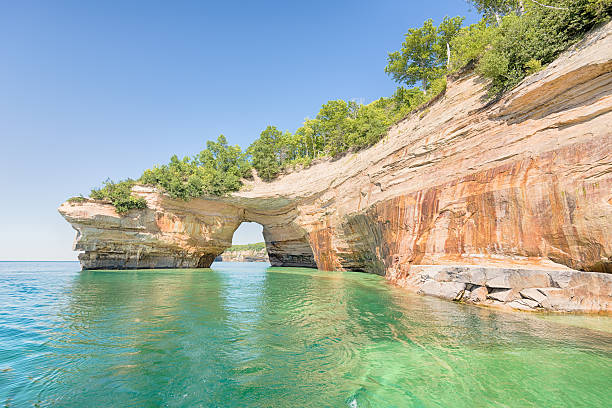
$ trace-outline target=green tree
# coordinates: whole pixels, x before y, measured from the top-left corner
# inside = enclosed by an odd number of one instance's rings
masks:
[[[350,147],[349,142],[352,136],[353,128],[353,120],[356,118],[359,106],[355,101],[332,100],[322,106],[317,116],[320,125],[324,148],[331,156],[335,156]]]
[[[434,79],[442,77],[446,71],[445,66],[448,62],[449,44],[460,28],[464,17],[455,17],[451,18],[445,17],[440,26],[436,27],[431,19],[425,21],[422,27],[409,29],[402,46],[401,50],[388,54],[388,64],[385,69],[386,73],[392,76],[395,81],[410,86],[419,84],[424,94]]]
[[[490,19],[494,17],[498,25],[501,23],[502,16],[514,11],[521,15],[524,10],[524,5],[523,0],[467,0],[476,7],[479,12],[485,16],[485,18]]]
[[[530,73],[542,66],[551,62],[563,51],[580,39],[596,25],[610,19],[612,0],[556,0],[553,7],[546,7],[533,2],[526,3],[525,12],[521,16],[511,13],[504,17],[502,23],[496,32],[478,64],[478,72],[483,76],[491,79],[490,96],[498,95],[516,85]]]
[[[457,70],[463,67],[472,60],[477,60],[485,51],[490,45],[495,37],[498,33],[499,28],[492,24],[489,24],[487,19],[483,18],[480,22],[461,28],[460,32],[451,41],[451,47],[453,50],[450,67],[451,71]]]
[[[285,131],[278,137],[276,145],[277,151],[277,155],[279,166],[288,161],[295,159],[299,153],[299,147],[297,144],[295,136],[289,132]]]
[[[90,195],[91,198],[101,200],[109,200],[115,207],[118,213],[121,214],[127,213],[130,209],[139,209],[146,208],[146,203],[144,199],[139,197],[134,197],[132,194],[132,187],[137,183],[131,179],[127,179],[116,183],[109,179],[104,182],[102,189],[92,189]]]
[[[208,141],[206,149],[200,152],[197,164],[207,173],[211,175],[205,188],[208,193],[216,195],[222,195],[232,191],[236,191],[242,186],[241,179],[247,176],[250,168],[246,155],[241,152],[241,148],[237,145],[229,146],[224,135],[220,135],[216,141]]]
[[[304,154],[311,158],[316,158],[321,154],[324,148],[324,142],[321,129],[321,122],[317,119],[307,119],[300,128],[297,129],[295,133],[299,139],[304,144],[303,148],[306,153]]]
[[[379,141],[387,131],[391,123],[391,119],[379,102],[376,101],[370,104],[361,106],[354,121],[352,137],[350,141],[351,147],[364,148],[372,145]]]
[[[247,150],[247,152],[251,157],[252,166],[257,170],[259,177],[266,181],[274,179],[279,173],[281,166],[279,155],[279,147],[281,138],[283,137],[283,133],[274,126],[268,126],[265,130],[261,132],[260,137],[251,144]]]
[[[208,141],[206,148],[193,158],[185,157],[181,160],[175,155],[171,157],[170,161],[167,165],[157,166],[144,172],[139,181],[144,184],[148,184],[162,187],[171,197],[186,200],[206,194],[217,195],[223,195],[233,191],[237,191],[242,185],[241,179],[249,176],[250,166],[245,155],[237,145],[233,146],[228,145],[226,138],[221,134],[216,141]]]

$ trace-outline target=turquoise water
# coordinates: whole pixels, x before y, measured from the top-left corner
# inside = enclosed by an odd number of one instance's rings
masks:
[[[77,263],[0,263],[0,402],[1,406],[122,407],[248,407],[605,407],[612,403],[612,318],[563,316],[546,319],[520,313],[511,314],[414,295],[387,284],[381,277],[357,273],[332,273],[296,268],[269,268],[264,264],[213,264],[213,269],[144,271],[80,272]]]

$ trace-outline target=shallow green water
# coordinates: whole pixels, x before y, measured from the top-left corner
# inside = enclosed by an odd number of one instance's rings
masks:
[[[548,320],[523,314],[509,314],[413,295],[385,283],[380,277],[357,273],[331,273],[295,268],[266,268],[265,264],[215,264],[211,270],[79,272],[77,263],[0,263],[0,402],[3,406],[126,407],[186,406],[223,407],[575,407],[605,407],[612,402],[612,334],[604,330],[611,326],[609,317],[561,316]]]

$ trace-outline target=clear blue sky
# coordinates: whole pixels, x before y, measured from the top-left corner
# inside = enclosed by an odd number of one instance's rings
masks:
[[[145,168],[167,161],[172,154],[190,155],[202,149],[206,141],[223,132],[231,143],[247,147],[269,123],[288,130],[295,130],[306,116],[312,117],[326,100],[341,98],[367,102],[392,93],[396,85],[384,72],[387,52],[399,49],[405,31],[431,17],[438,23],[445,16],[466,15],[471,23],[477,17],[464,0],[430,1],[251,1],[25,1],[0,2],[0,240],[0,260],[54,260],[77,259],[71,248],[75,233],[55,210],[69,196],[84,194],[107,178],[138,177]],[[235,239],[240,243],[262,241],[260,229],[246,228]]]

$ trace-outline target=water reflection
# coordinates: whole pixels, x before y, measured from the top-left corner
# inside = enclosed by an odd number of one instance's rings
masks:
[[[0,312],[0,369],[10,366],[10,372],[0,372],[0,402],[15,406],[29,405],[78,407],[89,406],[290,406],[311,407],[330,406],[435,407],[510,406],[605,406],[612,397],[612,334],[513,313],[508,314],[414,295],[386,284],[380,277],[354,273],[334,273],[295,268],[267,268],[259,264],[215,264],[212,269],[200,270],[43,273],[35,268],[29,274],[0,274],[0,304],[4,305]]]
[[[227,312],[218,289],[222,281],[220,273],[209,270],[186,270],[180,272],[180,278],[176,273],[163,271],[109,272],[83,272],[75,280],[69,294],[71,300],[64,316],[65,322],[53,340],[54,350],[50,357],[63,372],[56,381],[63,391],[59,393],[48,387],[44,393],[55,398],[43,399],[57,404],[73,406],[86,406],[97,400],[119,405],[129,401],[135,406],[143,404],[162,405],[168,398],[167,389],[174,393],[190,393],[192,385],[184,379],[205,379],[213,382],[219,374],[217,367],[226,365],[223,356],[223,339],[230,337],[225,321]]]

